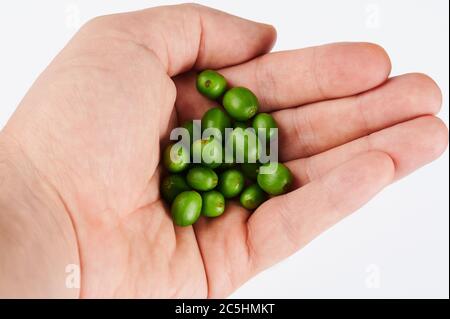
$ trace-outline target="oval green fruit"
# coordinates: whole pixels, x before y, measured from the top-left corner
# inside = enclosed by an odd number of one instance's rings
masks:
[[[259,104],[257,97],[248,89],[243,87],[236,87],[231,89],[226,92],[223,98],[223,105],[226,110],[230,116],[239,121],[245,121],[251,118],[258,112]]]
[[[227,87],[227,82],[225,78],[219,73],[215,71],[211,70],[205,70],[197,75],[196,85],[197,89],[200,93],[208,98],[213,100],[219,98],[225,91]]]
[[[277,129],[277,125],[272,115],[265,113],[258,113],[253,119],[252,125],[258,137],[263,138],[263,137],[268,141],[272,140],[275,136],[275,129]],[[266,135],[260,136],[259,129],[265,130],[260,132],[265,134]]]
[[[201,211],[204,216],[211,217],[216,217],[222,215],[225,210],[225,200],[224,196],[220,193],[216,191],[210,191],[202,194],[202,209]]]
[[[232,198],[238,195],[242,190],[244,186],[245,182],[244,176],[239,170],[233,169],[229,169],[220,174],[219,178],[219,182],[217,188],[220,193],[222,193],[225,198]]]
[[[176,144],[172,144],[168,145],[164,151],[163,156],[163,164],[169,172],[176,173],[180,172],[184,170],[188,167],[190,160],[190,155],[188,151],[187,151],[185,147],[178,143]]]
[[[270,163],[264,164],[260,167],[259,172],[257,178],[258,185],[267,193],[271,195],[279,195],[288,192],[293,180],[292,174],[288,168],[284,165],[280,163]]]
[[[220,131],[222,140],[224,139],[225,129],[231,127],[231,120],[227,114],[218,107],[214,107],[205,112],[202,118],[201,123],[203,131],[209,128],[214,128]]]
[[[168,204],[172,203],[176,196],[182,192],[190,190],[190,188],[187,184],[183,176],[179,175],[169,175],[164,178],[161,183],[161,192],[162,196]]]
[[[197,221],[200,216],[202,207],[202,197],[198,192],[194,191],[185,191],[176,196],[172,204],[171,209],[172,218],[175,224],[179,226],[188,226],[193,224]]]
[[[190,169],[187,174],[186,179],[189,186],[196,190],[201,191],[207,191],[211,190],[217,186],[218,181],[218,177],[216,173],[210,168],[200,166],[196,167]]]
[[[213,169],[218,167],[222,164],[223,160],[223,148],[221,143],[215,138],[211,137],[212,138],[206,139],[198,140],[194,142],[192,146],[193,162],[197,164],[197,161],[206,166]]]
[[[250,210],[254,210],[255,209],[259,206],[265,201],[266,201],[268,197],[260,187],[256,184],[252,184],[243,190],[240,197],[240,202],[243,207]]]
[[[261,149],[260,142],[252,128],[244,130],[241,128],[235,128],[232,132],[228,138],[226,143],[228,149],[231,154],[232,151],[234,162],[239,163],[249,163],[256,162],[259,158],[260,153]]]

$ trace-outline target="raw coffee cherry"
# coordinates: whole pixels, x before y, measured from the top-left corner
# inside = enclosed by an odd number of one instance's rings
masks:
[[[272,115],[265,113],[258,113],[253,119],[253,121],[252,125],[255,131],[259,138],[265,138],[267,142],[268,142],[274,138],[275,134],[275,130],[272,130],[277,128],[277,125]],[[261,129],[265,129],[265,137],[259,136],[259,132],[258,129]]]
[[[217,217],[221,215],[225,210],[225,200],[224,196],[220,193],[216,191],[212,191],[206,192],[202,194],[202,211],[201,209],[202,215],[203,215],[207,217]]]
[[[220,97],[225,91],[227,86],[227,82],[225,78],[219,73],[215,71],[211,70],[205,70],[198,74],[196,83],[197,89],[201,94],[210,99],[214,100]]]
[[[234,87],[226,92],[223,98],[223,105],[226,110],[231,117],[238,121],[245,121],[253,117],[257,112],[259,107],[259,103],[257,98],[249,89],[242,87]]]
[[[176,196],[182,192],[190,190],[190,188],[187,184],[183,176],[179,175],[170,175],[166,177],[162,180],[161,187],[161,192],[162,196],[166,201],[168,203],[172,203]]]
[[[169,172],[176,173],[180,172],[184,170],[188,167],[190,160],[190,155],[186,148],[179,144],[172,144],[167,146],[163,154],[163,163],[166,168]]]
[[[196,190],[201,191],[207,191],[211,190],[217,186],[218,181],[218,177],[216,173],[212,169],[205,167],[200,166],[196,167],[190,169],[187,174],[186,179],[189,186]]]
[[[255,209],[259,206],[265,201],[266,201],[268,197],[260,187],[256,184],[252,184],[243,190],[240,197],[240,202],[243,207],[250,210],[254,210]]]
[[[215,128],[220,131],[222,140],[224,140],[225,128],[231,127],[231,120],[229,116],[223,111],[219,107],[215,107],[208,110],[203,116],[201,122],[203,132],[208,128]]]
[[[193,224],[197,221],[200,216],[202,207],[202,197],[198,192],[194,191],[186,191],[179,194],[175,199],[172,204],[171,208],[171,212],[174,223],[179,226],[188,226]]]
[[[229,169],[220,174],[219,181],[217,189],[222,193],[224,197],[228,199],[237,196],[242,190],[244,186],[245,182],[243,174],[239,170],[235,169]]]
[[[260,167],[259,172],[257,178],[258,185],[267,193],[271,195],[279,195],[288,192],[293,180],[292,174],[288,168],[283,164],[273,162],[275,163],[270,163],[264,164]],[[264,166],[268,171],[261,170]]]
[[[259,158],[261,147],[260,142],[255,133],[253,129],[249,129],[235,128],[232,132],[228,138],[226,147],[227,147],[230,153],[232,152],[235,163],[241,163],[256,162]]]
[[[198,140],[193,143],[192,148],[193,160],[199,159],[203,165],[208,167],[214,169],[218,167],[222,164],[223,160],[223,148],[221,143],[215,137],[211,137],[208,139],[204,139]]]

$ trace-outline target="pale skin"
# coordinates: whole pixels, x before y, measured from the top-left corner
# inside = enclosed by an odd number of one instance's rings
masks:
[[[365,43],[341,43],[268,54],[277,36],[272,26],[248,21],[198,5],[183,5],[158,8],[97,18],[85,25],[35,82],[0,135],[0,297],[199,297],[226,297],[254,275],[296,252],[322,232],[363,205],[385,187],[438,157],[447,147],[448,128],[435,116],[441,105],[440,89],[427,75],[412,73],[389,78],[391,64],[385,51],[377,45]],[[259,97],[262,111],[272,112],[280,127],[280,157],[296,175],[293,192],[269,200],[251,214],[237,205],[230,203],[224,215],[216,219],[202,219],[193,227],[174,227],[167,207],[160,198],[160,149],[167,141],[171,129],[186,120],[200,117],[211,103],[195,91],[195,72],[207,68],[220,70],[233,86],[247,86]],[[81,287],[66,288],[66,265],[81,265]]]

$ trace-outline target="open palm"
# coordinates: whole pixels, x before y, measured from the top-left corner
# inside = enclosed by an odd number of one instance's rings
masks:
[[[196,5],[181,5],[97,18],[87,24],[58,56],[36,82],[4,130],[4,134],[19,148],[41,177],[58,195],[73,226],[71,239],[77,243],[81,270],[81,297],[225,297],[255,274],[295,252],[327,228],[358,208],[390,183],[438,157],[447,145],[447,130],[440,120],[433,116],[441,107],[440,91],[431,79],[421,74],[408,74],[389,79],[390,61],[379,46],[363,43],[343,43],[269,54],[275,38],[275,30],[267,25],[255,23]],[[200,117],[213,104],[195,91],[195,69],[216,68],[233,84],[249,87],[260,99],[262,111],[272,112],[280,127],[280,159],[290,167],[295,176],[295,190],[266,202],[251,214],[232,202],[221,217],[214,219],[203,218],[193,227],[174,227],[168,209],[160,198],[160,150],[168,140],[171,129],[186,120]]]

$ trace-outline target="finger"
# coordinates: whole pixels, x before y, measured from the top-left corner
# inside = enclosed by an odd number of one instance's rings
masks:
[[[317,155],[307,158],[295,160],[286,163],[288,167],[292,170],[295,176],[295,186],[301,186],[318,179],[334,168],[359,155],[368,151],[380,151],[386,153],[391,157],[395,164],[395,169],[394,180],[401,178],[412,172],[422,166],[438,158],[445,150],[448,144],[448,130],[445,125],[439,118],[432,116],[424,116],[385,129],[364,137]]]
[[[380,87],[355,96],[310,104],[302,107],[274,112],[273,115],[279,125],[279,141],[280,157],[284,161],[313,155],[398,123],[427,114],[436,114],[441,106],[442,98],[440,89],[432,79],[422,74],[407,74],[391,79]]]
[[[389,58],[384,50],[377,45],[369,43],[337,43],[298,50],[267,54],[240,66],[234,66],[223,71],[224,75],[229,79],[232,86],[244,85],[254,91],[261,101],[263,111],[270,111],[276,109],[296,106],[315,101],[351,95],[373,88],[386,80],[390,72],[391,67]]]
[[[204,6],[193,4],[186,4],[182,5],[157,7],[134,12],[111,15],[94,19],[84,31],[80,32],[82,36],[88,39],[95,35],[98,46],[100,35],[107,35],[106,40],[123,39],[134,42],[148,51],[150,55],[156,55],[170,76],[183,72],[193,67],[200,68],[219,68],[243,62],[270,50],[275,40],[276,34],[274,28],[268,25],[254,22],[224,13]]]
[[[262,56],[243,64],[220,70],[232,86],[245,86],[252,90],[259,98],[262,111],[270,111],[282,108],[292,107],[320,100],[341,97],[355,94],[372,88],[384,82],[389,74],[391,66],[386,52],[379,46],[367,43],[337,43],[297,50],[271,53]],[[178,101],[181,106],[197,107],[199,114],[211,106],[211,102],[203,98],[195,90],[195,74],[188,74],[177,78],[176,83],[179,92]]]
[[[380,152],[368,152],[340,165],[322,177],[290,193],[273,198],[262,205],[251,217],[248,222],[248,241],[250,257],[254,271],[257,272],[287,257],[305,245],[322,232],[364,204],[392,181],[395,168],[393,161],[387,154]]]

